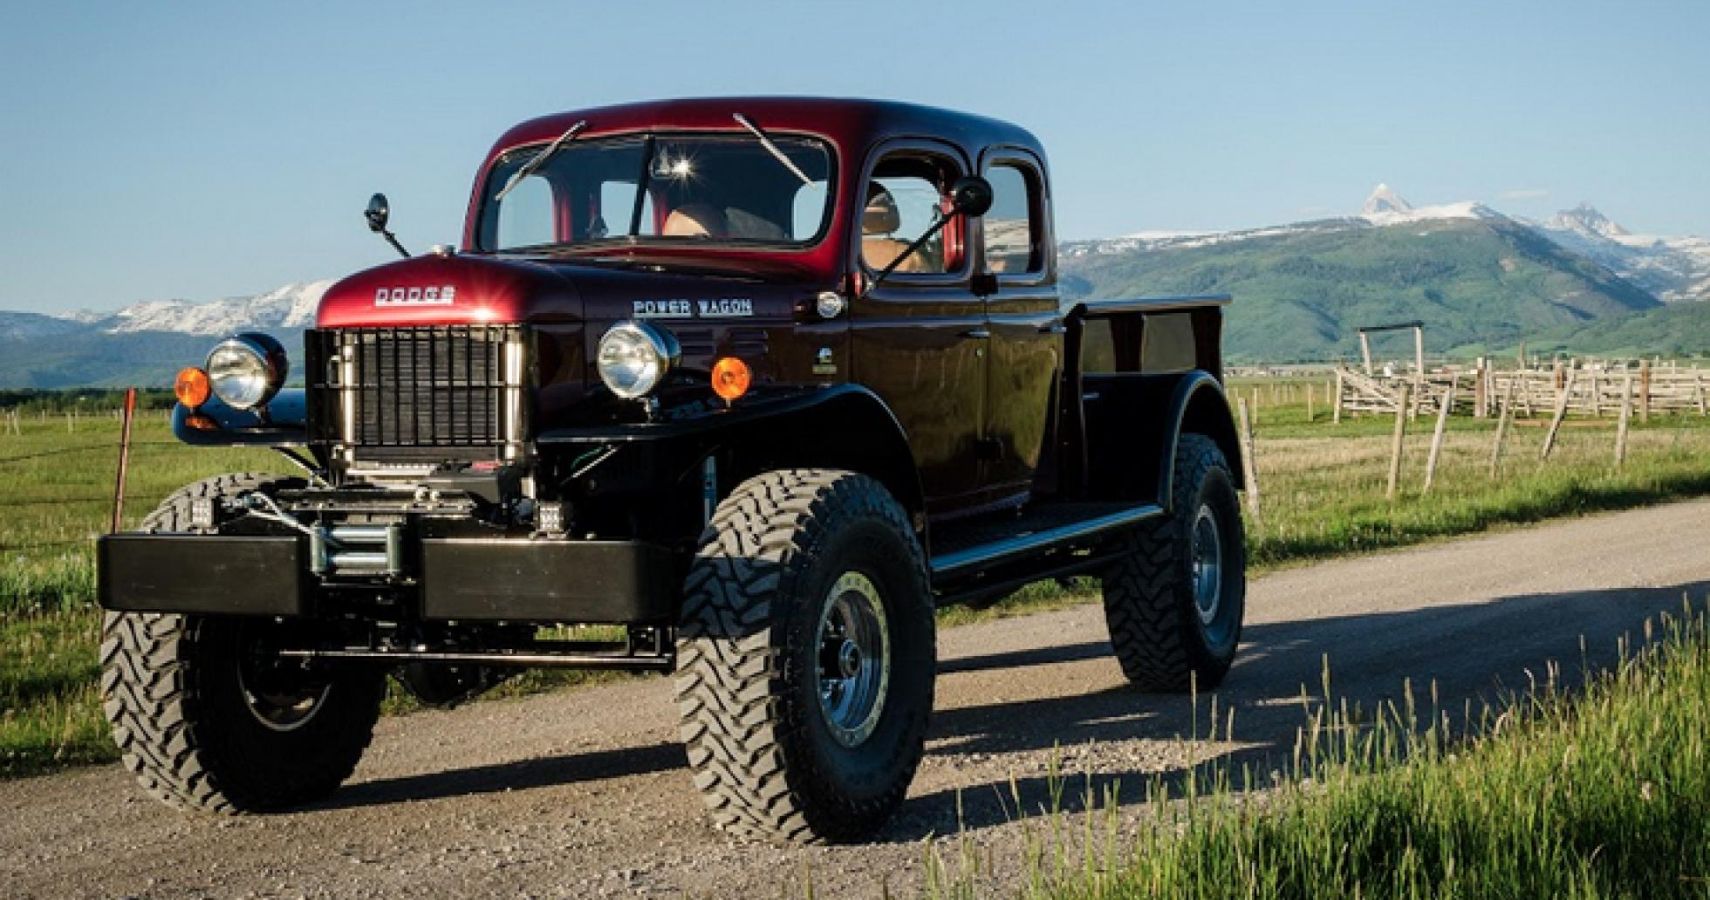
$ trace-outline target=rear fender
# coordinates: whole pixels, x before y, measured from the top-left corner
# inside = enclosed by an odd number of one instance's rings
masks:
[[[1183,433],[1207,435],[1222,451],[1240,488],[1242,470],[1240,445],[1222,384],[1208,372],[1197,370],[1184,373],[1150,375],[1130,373],[1086,376],[1084,383],[1088,456],[1088,493],[1092,498],[1155,503],[1168,512],[1173,492],[1175,451]]]

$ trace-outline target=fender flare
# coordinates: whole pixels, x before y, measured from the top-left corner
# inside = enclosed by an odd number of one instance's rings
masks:
[[[1158,484],[1159,504],[1169,513],[1174,492],[1175,452],[1183,433],[1200,433],[1213,440],[1228,460],[1237,489],[1245,489],[1243,454],[1230,405],[1222,382],[1208,372],[1196,370],[1180,377],[1171,393],[1164,442],[1159,458]]]

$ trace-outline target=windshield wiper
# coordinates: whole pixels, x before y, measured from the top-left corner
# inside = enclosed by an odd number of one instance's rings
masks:
[[[740,125],[752,133],[769,153],[806,185],[813,185],[813,180],[806,175],[761,129],[741,113],[733,113],[733,119]]]
[[[586,120],[579,120],[517,170],[494,197],[494,202],[500,201],[525,178],[535,172],[560,149],[569,142],[587,126]]]

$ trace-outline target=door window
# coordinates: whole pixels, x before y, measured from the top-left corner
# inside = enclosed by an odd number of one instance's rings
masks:
[[[1040,202],[1036,176],[1017,162],[1001,161],[988,167],[986,177],[993,187],[993,206],[982,218],[985,266],[988,272],[1000,274],[1037,273],[1043,270],[1042,231],[1039,220]]]
[[[951,226],[941,230],[912,255],[902,257],[908,246],[935,225],[944,214],[945,188],[957,175],[954,165],[941,157],[916,153],[888,155],[876,166],[866,192],[866,205],[861,216],[863,261],[871,270],[881,270],[900,258],[896,273],[940,274],[961,268],[961,241]]]

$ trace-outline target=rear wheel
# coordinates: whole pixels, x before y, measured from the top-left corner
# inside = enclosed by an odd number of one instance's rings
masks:
[[[1113,648],[1125,674],[1132,683],[1145,690],[1178,691],[1191,687],[1210,688],[1220,683],[1234,660],[1244,616],[1245,546],[1237,492],[1227,461],[1214,442],[1202,435],[1186,434],[1180,438],[1175,458],[1171,513],[1130,536],[1118,562],[1103,576],[1103,598]]]
[[[270,651],[289,627],[266,620],[198,616],[107,613],[103,626],[101,683],[104,709],[124,763],[151,794],[176,805],[224,813],[269,810],[300,804],[327,795],[348,777],[371,739],[384,690],[384,674],[376,669],[282,660]],[[270,486],[262,476],[228,475],[197,482],[175,493],[143,522],[143,531],[191,531],[189,505],[196,499],[229,496]]]
[[[678,642],[677,694],[683,735],[696,782],[717,826],[741,834],[804,841],[843,841],[864,838],[881,826],[901,802],[922,756],[935,674],[934,620],[923,554],[903,510],[882,486],[866,476],[824,469],[771,472],[743,483],[719,506],[690,573]]]

